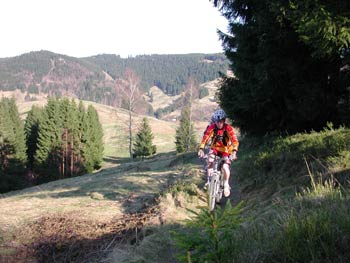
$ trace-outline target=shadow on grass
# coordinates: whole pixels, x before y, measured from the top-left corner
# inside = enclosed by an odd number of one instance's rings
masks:
[[[142,243],[145,238],[155,234],[161,236],[162,242],[152,247],[154,255],[152,261],[146,262],[177,262],[175,258],[175,250],[170,239],[170,229],[179,228],[179,225],[159,225],[153,228],[145,227],[150,220],[153,222],[158,216],[156,211],[149,211],[146,213],[126,216],[120,219],[103,224],[90,221],[83,221],[76,216],[68,215],[57,215],[43,218],[31,225],[27,226],[26,233],[18,233],[26,236],[32,241],[25,246],[16,249],[16,253],[9,255],[0,255],[1,262],[104,262],[112,262],[113,251],[116,247],[119,248],[125,247],[134,248]]]
[[[104,158],[103,156],[103,161],[108,164],[120,164],[132,161],[129,159],[131,158],[125,157],[121,157],[109,156],[105,156]]]
[[[59,204],[64,206],[65,200],[70,200],[74,203],[83,203],[102,206],[104,201],[114,201],[124,209],[121,212],[128,214],[137,213],[143,211],[154,204],[157,197],[175,181],[182,178],[186,172],[182,170],[182,165],[189,162],[189,158],[182,155],[178,156],[173,153],[164,153],[141,161],[127,162],[122,158],[113,161],[123,162],[119,166],[102,169],[97,173],[59,180],[29,188],[20,192],[13,192],[6,195],[7,197],[16,196],[23,200],[28,199],[46,199],[54,205],[58,202],[50,199],[65,199]],[[112,206],[112,203],[106,202],[106,206]]]

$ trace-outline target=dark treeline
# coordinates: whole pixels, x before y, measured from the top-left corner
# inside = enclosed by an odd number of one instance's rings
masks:
[[[63,178],[75,176],[98,169],[102,163],[103,147],[103,131],[96,110],[90,105],[86,110],[81,101],[78,106],[73,100],[63,99],[50,99],[44,108],[32,107],[28,114],[24,126],[19,117],[17,108],[14,99],[9,99],[5,98],[0,101],[0,173],[0,191],[3,192],[24,187],[31,183],[40,183]]]
[[[196,79],[199,83],[203,83],[219,77],[220,73],[226,73],[228,66],[228,62],[226,58],[223,54],[212,54],[208,55],[204,54],[189,54],[185,55],[142,55],[123,59],[119,56],[113,55],[101,55],[85,58],[90,62],[98,65],[115,79],[120,78],[125,70],[128,68],[132,69],[140,77],[141,83],[140,83],[144,90],[148,90],[152,86],[157,86],[169,95],[178,95],[184,88],[188,81],[189,77]]]

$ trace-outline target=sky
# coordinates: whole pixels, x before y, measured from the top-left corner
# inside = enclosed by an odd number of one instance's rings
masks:
[[[11,57],[32,51],[46,50],[65,55],[77,57],[85,57],[100,54],[116,54],[124,57],[148,54],[177,54],[200,53],[211,53],[224,52],[217,34],[217,29],[227,32],[227,21],[213,5],[209,0],[5,0],[0,2],[0,58]]]

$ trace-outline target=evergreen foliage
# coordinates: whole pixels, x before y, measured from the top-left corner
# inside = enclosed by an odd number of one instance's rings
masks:
[[[82,153],[83,157],[85,170],[88,172],[92,172],[94,169],[98,169],[101,167],[104,147],[103,146],[103,132],[101,124],[100,124],[97,112],[93,107],[94,106],[89,105],[84,120],[82,137],[83,149]]]
[[[232,247],[232,237],[243,221],[240,215],[242,208],[242,203],[232,208],[230,201],[228,201],[225,208],[221,209],[219,206],[213,211],[209,213],[209,205],[201,208],[199,212],[190,211],[196,216],[192,220],[188,220],[185,228],[176,233],[173,234],[177,247],[180,248],[181,253],[178,258],[183,262],[187,261],[188,262],[229,262],[227,259],[226,253],[228,249],[234,250],[239,248]]]
[[[228,68],[228,62],[224,54],[196,54],[174,55],[148,55],[125,58],[114,55],[100,55],[84,58],[75,58],[47,51],[32,52],[11,58],[0,59],[0,90],[13,90],[17,89],[34,94],[43,93],[58,97],[69,94],[73,94],[80,99],[93,101],[109,105],[114,105],[116,101],[121,101],[121,97],[115,90],[115,81],[122,78],[127,68],[134,71],[141,81],[140,88],[145,92],[155,84],[166,93],[172,95],[177,95],[184,89],[190,75],[201,83],[218,78],[220,72],[226,72]]]
[[[32,145],[36,140],[36,149],[34,146],[28,153],[34,154],[34,158],[28,154],[30,159],[33,160],[30,167],[34,172],[38,178],[38,182],[48,181],[56,179],[74,176],[100,168],[102,162],[103,150],[103,131],[96,111],[90,104],[86,112],[81,101],[78,107],[75,102],[67,99],[49,99],[48,103],[42,111],[42,115],[36,119],[33,113],[28,114],[26,123],[28,123],[27,141],[27,145]]]
[[[26,148],[23,124],[19,116],[18,110],[14,99],[2,98],[0,101],[0,192],[3,192],[15,189],[23,185],[26,159]]]
[[[63,128],[62,121],[60,113],[59,104],[59,100],[55,99],[49,99],[47,104],[43,111],[43,117],[39,124],[38,139],[37,150],[35,156],[35,167],[37,167],[37,171],[42,173],[42,176],[49,176],[56,179],[58,178],[60,171],[60,162],[62,157],[60,150],[62,143],[62,138]]]
[[[34,165],[34,157],[36,153],[38,140],[38,136],[39,124],[43,113],[42,109],[36,106],[32,106],[31,110],[28,113],[25,123],[24,129],[26,137],[27,155],[28,160],[27,161],[27,168],[31,170],[33,169]]]
[[[196,138],[195,136],[193,124],[191,121],[190,116],[190,108],[189,106],[185,106],[182,110],[180,120],[180,125],[176,131],[176,141],[175,141],[177,153],[181,153],[188,152],[196,150],[197,146]]]
[[[350,25],[349,14],[350,6],[341,0],[333,1],[308,1],[300,0],[290,1],[272,0],[266,1],[252,0],[235,1],[215,0],[214,3],[229,21],[229,34],[220,33],[226,55],[231,62],[231,68],[236,77],[226,77],[222,83],[219,96],[222,106],[236,125],[240,127],[242,131],[252,134],[264,134],[268,132],[292,132],[316,130],[320,130],[329,122],[333,122],[337,126],[342,123],[350,126],[350,95],[349,91],[350,75],[349,57],[350,37],[349,29]]]
[[[141,125],[137,134],[136,135],[134,143],[134,148],[133,153],[134,151],[134,157],[145,157],[150,156],[156,153],[156,145],[153,145],[152,142],[154,138],[152,131],[147,118],[143,118]]]
[[[222,54],[188,54],[186,55],[142,55],[134,57],[129,57],[124,59],[115,55],[101,55],[85,58],[90,62],[99,65],[100,67],[115,79],[121,78],[126,69],[130,68],[140,77],[142,90],[146,90],[155,85],[169,95],[177,95],[182,91],[183,91],[188,81],[189,75],[200,83],[203,83],[219,77],[221,72],[225,73],[228,68],[227,58]]]

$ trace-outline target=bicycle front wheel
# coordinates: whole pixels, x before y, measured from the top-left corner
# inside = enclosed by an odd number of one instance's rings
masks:
[[[216,174],[213,174],[209,186],[209,210],[212,211],[214,210],[216,202],[216,198],[218,187],[219,187],[217,178]]]

